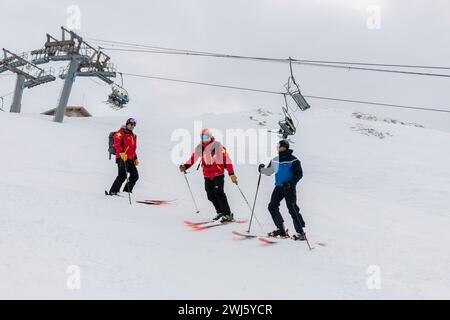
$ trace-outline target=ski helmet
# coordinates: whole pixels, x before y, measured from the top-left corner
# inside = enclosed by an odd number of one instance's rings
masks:
[[[137,122],[134,118],[129,118],[126,122],[127,127],[128,125],[129,124],[133,124],[131,125],[136,126]]]
[[[209,129],[203,129],[201,132],[201,136],[200,134],[201,139],[207,139],[212,138],[212,135]]]

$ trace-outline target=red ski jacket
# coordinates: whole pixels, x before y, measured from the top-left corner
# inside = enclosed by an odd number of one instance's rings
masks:
[[[125,128],[120,128],[122,129],[118,130],[114,136],[114,143],[113,145],[116,151],[116,158],[120,158],[120,153],[125,152],[128,158],[133,160],[137,159],[136,148],[137,150],[137,136],[131,131]]]
[[[185,166],[187,169],[196,163],[199,158],[201,158],[201,165],[203,169],[203,173],[205,178],[207,177],[212,180],[217,176],[224,175],[225,169],[228,171],[229,175],[234,175],[234,169],[230,158],[225,147],[221,143],[216,141],[213,137],[209,144],[204,144],[202,143],[197,146]]]

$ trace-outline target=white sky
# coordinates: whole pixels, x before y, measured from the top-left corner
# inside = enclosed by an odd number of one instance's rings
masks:
[[[1,2],[2,13],[0,45],[14,52],[29,51],[43,46],[46,32],[59,37],[59,26],[66,25],[68,5],[78,5],[81,10],[81,36],[161,46],[244,55],[307,59],[321,59],[383,63],[416,64],[450,66],[450,3],[446,0],[369,0],[237,0],[219,1],[205,0],[113,1],[39,1],[25,0],[20,2]],[[450,79],[296,66],[295,72],[305,94],[439,108],[450,110]],[[272,90],[282,90],[288,76],[288,65],[209,58],[170,56],[131,53],[109,52],[120,71]],[[282,99],[276,96],[131,78],[125,78],[125,85],[131,96],[129,111],[145,108],[158,113],[169,113],[199,114],[207,112],[224,112],[283,105]],[[87,79],[77,79],[69,105],[82,104],[84,95],[86,107],[95,114],[103,114],[108,108],[102,104],[110,90]],[[56,105],[63,81],[58,81],[24,92],[23,112],[44,111]],[[381,108],[382,113],[406,120],[419,120],[426,125],[450,130],[450,114],[440,114],[403,110],[397,111]],[[368,17],[366,10],[371,4],[381,7],[381,30],[370,30],[366,24]],[[14,90],[14,77],[0,77],[0,95]],[[312,106],[328,106],[345,107],[345,104],[311,100]],[[354,110],[369,111],[375,110],[352,104]],[[5,109],[9,109],[10,100],[5,100]]]

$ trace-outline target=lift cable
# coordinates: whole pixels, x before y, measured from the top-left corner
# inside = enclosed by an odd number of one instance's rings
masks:
[[[263,60],[275,62],[288,62],[289,59],[272,58],[262,57],[253,57],[210,52],[189,50],[190,49],[181,49],[146,45],[124,42],[116,41],[112,41],[87,38],[95,42],[108,43],[114,47],[118,45],[129,47],[133,47],[153,49],[175,52],[203,54],[203,55],[225,57],[242,58],[259,60]],[[419,69],[427,69],[450,70],[450,67],[444,66],[417,65],[401,64],[390,64],[376,63],[358,62],[338,61],[316,60],[296,59],[292,59],[293,62],[302,62],[317,63],[351,65],[369,66],[386,67],[412,68]],[[115,48],[108,48],[109,51]]]
[[[175,82],[191,84],[206,86],[248,91],[255,92],[285,96],[287,94],[284,92],[272,91],[253,88],[242,87],[219,84],[208,83],[204,82],[190,81],[186,80],[163,77],[146,75],[130,73],[122,72],[124,76],[136,77],[143,78]],[[431,108],[412,106],[375,102],[358,100],[346,99],[330,97],[310,95],[304,95],[305,98],[342,102],[361,104],[373,105],[386,107],[399,108],[427,111],[437,112],[450,113],[450,107],[449,110],[435,108]]]
[[[307,60],[289,59],[281,59],[256,57],[229,55],[220,55],[199,53],[193,52],[173,51],[151,50],[132,49],[122,48],[115,48],[101,47],[102,50],[125,52],[131,52],[155,54],[178,55],[209,57],[222,58],[241,59],[248,60],[269,62],[288,63],[290,62],[294,64],[311,66],[329,68],[345,69],[351,71],[351,70],[366,71],[390,73],[421,76],[426,76],[450,78],[450,74],[434,73],[398,70],[390,69],[372,68],[339,64],[333,64],[330,62],[307,62]]]

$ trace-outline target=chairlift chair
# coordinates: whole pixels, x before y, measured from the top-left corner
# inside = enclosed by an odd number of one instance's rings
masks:
[[[293,135],[296,133],[296,129],[294,124],[291,118],[287,117],[283,120],[280,120],[279,122],[280,130],[279,132],[283,137],[285,140],[289,135]]]
[[[296,103],[299,108],[303,111],[304,111],[310,108],[310,106],[303,96],[299,90],[293,93],[290,93],[290,95]]]
[[[112,84],[112,90],[111,94],[109,94],[107,102],[111,104],[114,108],[121,109],[127,104],[129,103],[129,97],[128,93],[123,87],[116,84]]]
[[[283,107],[284,117],[284,119],[280,120],[278,123],[280,127],[279,134],[283,136],[282,137],[283,139],[287,139],[287,137],[291,135],[295,135],[296,131],[296,127],[292,118],[288,112],[287,107]]]
[[[292,65],[292,60],[291,58],[289,59],[290,65],[290,76],[286,85],[287,92],[292,98],[300,109],[304,111],[310,108],[309,104],[301,93],[300,88],[295,79],[293,74]]]

